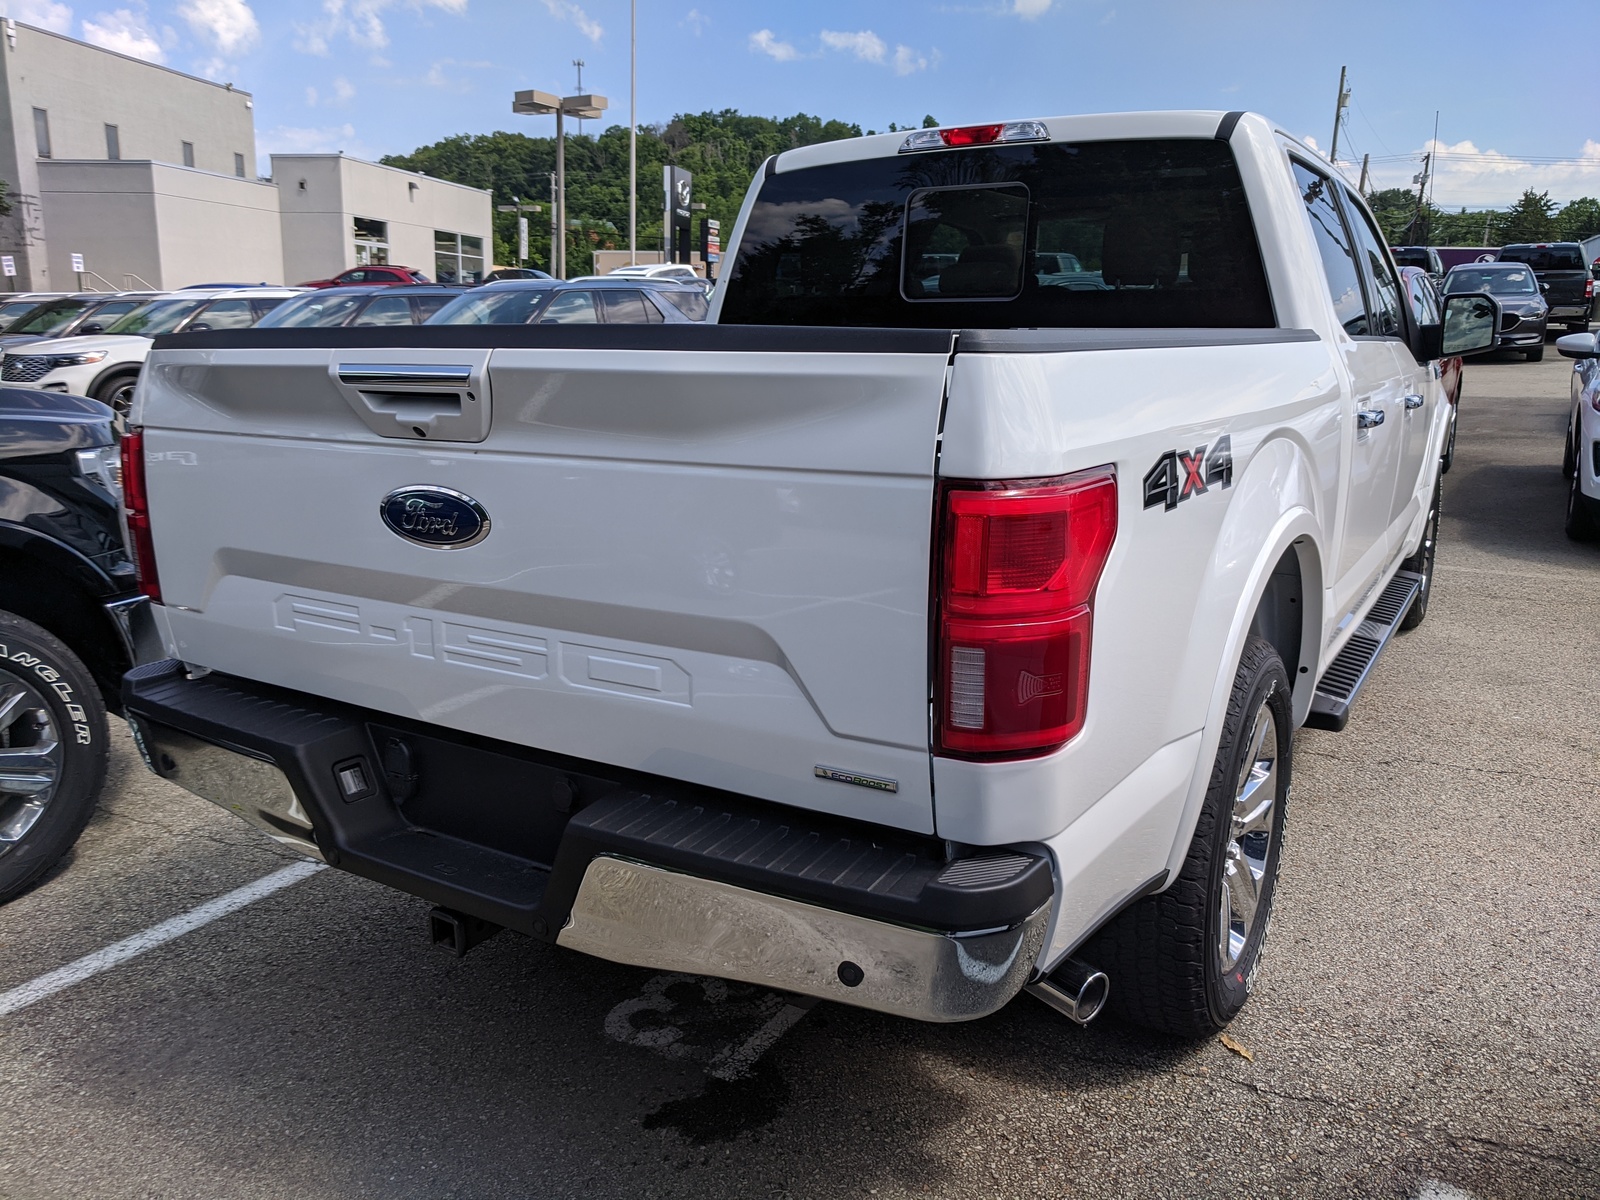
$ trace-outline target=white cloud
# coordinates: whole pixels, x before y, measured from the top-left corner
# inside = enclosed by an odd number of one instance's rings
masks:
[[[483,71],[494,68],[497,64],[487,61],[470,61],[445,58],[434,62],[421,82],[429,86],[447,91],[465,93],[474,90],[472,80]]]
[[[50,0],[11,0],[8,5],[3,6],[3,14],[22,23],[64,34],[70,34],[72,17],[72,10],[68,5]]]
[[[1098,23],[1102,27],[1111,24],[1116,17],[1118,11],[1114,8],[1108,10]]]
[[[1048,11],[1052,6],[1054,0],[1013,0],[1011,11],[1015,14],[1025,19],[1036,19]]]
[[[841,32],[822,30],[819,38],[828,49],[852,53],[860,60],[875,63],[883,63],[887,48],[883,40],[870,30],[854,32]]]
[[[558,20],[570,20],[584,36],[597,43],[601,40],[604,31],[601,25],[590,17],[582,7],[571,0],[542,0],[552,17]]]
[[[83,40],[100,47],[133,57],[157,63],[165,62],[165,53],[155,34],[146,23],[148,14],[142,10],[137,12],[127,8],[121,8],[108,12],[103,12],[82,21],[81,26]]]
[[[313,86],[308,86],[305,90],[305,102],[307,107],[317,107],[319,96],[318,89]]]
[[[249,48],[259,38],[260,30],[255,14],[246,0],[185,0],[176,10],[195,33],[211,43],[222,55],[233,55]]]
[[[926,69],[929,65],[929,59],[906,45],[900,44],[896,48],[892,63],[895,73],[902,76]]]
[[[1450,211],[1461,207],[1510,206],[1526,189],[1547,193],[1559,204],[1581,197],[1600,195],[1600,141],[1587,139],[1576,156],[1561,162],[1542,162],[1480,147],[1469,139],[1452,144],[1430,141],[1402,161],[1373,164],[1370,186],[1377,189],[1396,187],[1415,189],[1412,179],[1421,169],[1422,154],[1435,153],[1431,199],[1440,207]],[[1345,162],[1341,153],[1341,165],[1354,177],[1360,165]]]
[[[334,41],[343,37],[368,50],[380,50],[389,45],[389,37],[382,14],[399,0],[323,0],[322,16],[309,22],[294,24],[296,50],[318,56],[329,56]],[[465,14],[469,0],[411,0],[406,6],[418,12],[431,8],[459,16]]]
[[[780,62],[792,61],[800,57],[792,44],[779,40],[771,29],[760,29],[749,36],[749,50],[761,52]]]
[[[333,80],[334,102],[340,104],[344,104],[354,97],[357,89],[344,76],[338,76]]]
[[[701,36],[706,26],[711,25],[711,19],[696,8],[691,8],[679,25],[688,26],[697,37]]]
[[[341,152],[352,157],[375,160],[381,152],[359,138],[353,124],[344,124],[319,127],[301,127],[279,126],[260,134],[258,149],[258,170],[263,177],[271,174],[270,153],[301,154]],[[294,181],[279,180],[286,186],[294,187]]]

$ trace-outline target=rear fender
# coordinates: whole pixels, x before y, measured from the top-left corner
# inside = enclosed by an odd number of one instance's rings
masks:
[[[1320,496],[1306,451],[1296,442],[1281,436],[1267,442],[1251,460],[1231,505],[1199,596],[1189,642],[1191,656],[1180,678],[1213,681],[1197,760],[1168,862],[1169,878],[1176,878],[1188,851],[1210,778],[1234,677],[1257,610],[1277,563],[1292,549],[1302,574],[1300,661],[1285,664],[1291,678],[1295,724],[1298,728],[1309,712],[1322,643],[1325,543],[1322,521],[1317,517]]]

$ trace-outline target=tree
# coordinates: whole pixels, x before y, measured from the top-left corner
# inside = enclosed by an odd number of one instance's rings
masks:
[[[1557,235],[1561,240],[1580,241],[1600,234],[1600,200],[1587,197],[1572,201],[1562,208],[1556,217]]]
[[[694,175],[694,200],[706,204],[705,216],[721,221],[724,232],[731,230],[751,178],[769,156],[796,147],[861,135],[861,126],[800,113],[788,118],[753,117],[730,110],[679,115],[663,125],[641,127],[638,134],[638,243],[641,249],[661,248],[663,223],[662,166],[671,162]],[[492,191],[495,205],[511,204],[514,198],[546,205],[545,213],[530,216],[530,256],[541,265],[550,263],[550,177],[555,165],[555,138],[496,131],[490,134],[453,136],[406,154],[385,156],[383,163]],[[592,250],[627,246],[628,192],[627,127],[614,124],[598,134],[568,135],[566,158],[569,263],[586,271]],[[509,263],[516,250],[516,213],[495,214],[494,258],[499,263]]]
[[[12,205],[9,199],[9,184],[5,179],[0,179],[0,216],[9,215],[12,209]]]
[[[1536,193],[1528,189],[1502,218],[1496,227],[1500,244],[1552,241],[1556,238],[1555,204],[1549,197],[1548,192]]]

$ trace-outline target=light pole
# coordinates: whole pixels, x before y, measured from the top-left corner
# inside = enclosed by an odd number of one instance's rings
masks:
[[[555,211],[557,238],[552,253],[552,267],[557,278],[566,279],[566,255],[565,234],[567,226],[565,198],[564,143],[563,117],[598,118],[608,107],[607,97],[591,94],[563,97],[534,90],[520,90],[514,94],[513,113],[525,115],[556,115],[556,186]]]
[[[630,183],[629,206],[629,239],[630,265],[637,265],[637,242],[636,238],[637,216],[637,153],[636,140],[637,118],[636,100],[637,68],[636,52],[637,40],[637,0],[630,0],[630,86],[629,173]]]

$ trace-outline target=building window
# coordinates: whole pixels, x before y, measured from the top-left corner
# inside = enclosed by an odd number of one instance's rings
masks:
[[[192,142],[184,141],[182,144],[182,161],[184,166],[193,168],[195,165],[195,159],[194,146]]]
[[[484,273],[483,238],[443,231],[435,231],[435,279],[442,283],[480,283]]]
[[[389,248],[387,234],[387,222],[373,219],[356,217],[354,221],[355,265],[360,266],[388,264],[389,260]]]
[[[117,161],[121,159],[119,130],[117,125],[107,124],[104,127],[106,142],[106,155],[108,160]]]
[[[234,163],[235,175],[240,178],[244,178],[246,174],[244,154],[239,153],[234,153]]]
[[[48,116],[47,110],[35,107],[33,111],[37,150],[37,156],[42,159],[51,159],[51,145]]]

